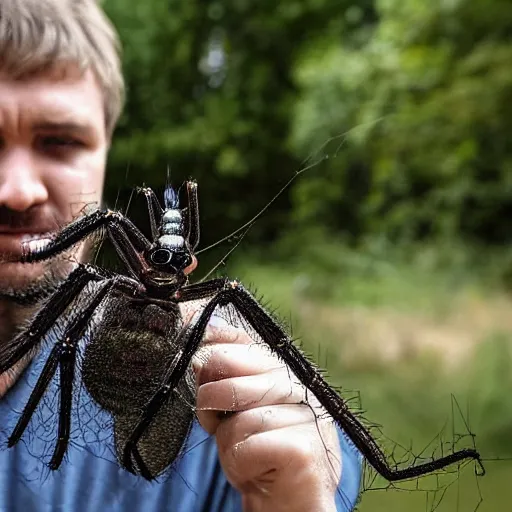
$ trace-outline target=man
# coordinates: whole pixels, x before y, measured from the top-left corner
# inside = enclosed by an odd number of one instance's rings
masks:
[[[361,459],[355,448],[324,414],[305,404],[305,388],[291,380],[288,370],[264,348],[255,345],[245,332],[214,318],[205,337],[204,346],[194,360],[197,390],[197,420],[171,477],[151,483],[120,468],[112,454],[113,434],[101,422],[105,412],[90,402],[88,415],[94,426],[76,425],[84,417],[75,412],[84,404],[75,404],[72,429],[90,429],[91,436],[74,437],[62,466],[55,472],[45,472],[46,451],[55,441],[56,405],[45,401],[32,418],[26,436],[15,447],[6,449],[5,442],[27,401],[48,354],[48,347],[58,334],[50,333],[49,341],[32,360],[23,360],[0,377],[0,510],[72,510],[275,511],[318,511],[351,510],[357,497]],[[117,36],[94,0],[2,0],[0,4],[0,255],[21,254],[22,244],[35,247],[82,212],[85,204],[101,203],[106,159],[113,131],[122,106],[123,84],[119,63]],[[63,279],[74,267],[73,261],[84,259],[84,247],[79,247],[73,256],[57,257],[49,262],[26,265],[10,262],[0,263],[0,293],[13,299],[0,301],[0,344],[11,338],[35,311],[16,304],[16,297],[39,292]],[[220,420],[218,411],[237,412]],[[53,379],[48,394],[59,384]]]

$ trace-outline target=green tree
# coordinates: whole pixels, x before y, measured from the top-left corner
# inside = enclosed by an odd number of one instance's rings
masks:
[[[456,238],[461,236],[471,240],[500,243],[512,239],[508,219],[512,211],[511,113],[512,99],[512,45],[510,41],[512,14],[509,3],[503,0],[412,0],[406,3],[395,0],[376,0],[375,5],[379,22],[370,30],[366,27],[360,31],[359,45],[331,44],[327,49],[311,44],[297,64],[294,78],[301,92],[294,115],[292,142],[297,151],[304,154],[329,137],[351,130],[337,158],[326,162],[327,178],[300,181],[295,194],[297,214],[352,233],[357,237],[369,233],[384,233],[394,240],[415,240],[427,237]]]

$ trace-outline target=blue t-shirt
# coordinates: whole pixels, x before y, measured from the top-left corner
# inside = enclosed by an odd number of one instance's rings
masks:
[[[115,512],[158,511],[187,512],[229,512],[242,511],[240,494],[227,482],[219,462],[215,440],[194,421],[186,443],[173,467],[151,483],[120,468],[115,455],[111,417],[91,400],[77,375],[72,413],[71,439],[65,458],[58,471],[50,471],[47,466],[55,445],[59,404],[58,393],[58,375],[54,378],[21,440],[14,448],[7,448],[6,441],[17,421],[40,374],[51,347],[45,346],[10,391],[0,401],[0,512],[40,512],[61,511],[84,512],[111,511]],[[362,461],[359,452],[343,432],[339,431],[342,453],[343,472],[337,495],[337,510],[343,512],[352,510],[358,496]]]

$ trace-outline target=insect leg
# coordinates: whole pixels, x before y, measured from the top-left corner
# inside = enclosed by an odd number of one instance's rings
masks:
[[[394,481],[410,479],[440,470],[452,464],[468,459],[474,459],[480,468],[476,472],[481,475],[485,473],[479,453],[474,449],[463,449],[435,460],[402,469],[392,469],[388,463],[384,454],[369,432],[350,411],[346,403],[329,385],[293,343],[291,339],[281,327],[240,283],[233,281],[211,301],[221,306],[232,304],[249,323],[262,339],[279,358],[284,361],[301,382],[305,386],[314,394],[320,403],[340,427],[348,435],[355,445],[377,472],[389,481]],[[195,351],[198,346],[186,347],[185,353],[189,355],[189,350]]]
[[[187,216],[186,237],[192,250],[194,252],[199,243],[200,235],[199,210],[198,202],[197,185],[196,181],[189,181],[186,183],[188,198]]]
[[[147,187],[137,188],[137,192],[143,193],[146,199],[148,210],[149,215],[152,237],[155,241],[159,235],[158,227],[162,219],[163,211],[159,201],[156,195],[152,189]]]
[[[65,310],[76,296],[80,293],[88,282],[95,280],[101,280],[105,276],[97,269],[89,265],[79,265],[58,288],[57,290],[43,306],[35,316],[29,328],[16,336],[10,341],[0,344],[0,374],[6,371],[10,368],[24,356],[38,345],[40,341],[56,320]]]
[[[150,242],[146,238],[134,224],[120,213],[110,210],[98,210],[90,214],[76,220],[65,227],[43,248],[36,250],[28,250],[22,256],[20,261],[25,262],[33,262],[45,260],[54,256],[70,248],[81,241],[94,232],[103,227],[109,225],[118,225],[121,229],[127,233],[133,246],[139,251],[144,251],[150,246]]]
[[[314,394],[320,403],[340,427],[348,435],[355,445],[377,472],[389,481],[405,480],[418,477],[444,468],[452,464],[468,459],[475,459],[479,466],[479,474],[485,474],[479,453],[473,449],[464,449],[432,461],[401,469],[392,469],[388,463],[384,454],[369,432],[350,411],[346,403],[329,385],[314,367],[295,346],[291,339],[281,327],[239,282],[226,282],[224,289],[218,292],[206,306],[191,332],[180,359],[167,384],[173,390],[185,372],[200,344],[208,322],[216,307],[232,304],[249,323],[262,339],[279,358],[284,361],[301,382],[305,386]]]
[[[107,230],[109,238],[116,250],[120,258],[131,272],[134,277],[140,276],[143,272],[145,267],[145,263],[143,258],[137,250],[130,239],[126,231],[119,226],[114,224],[107,226]]]
[[[144,408],[139,422],[126,443],[123,454],[123,464],[127,470],[135,474],[140,473],[145,479],[150,480],[154,479],[152,475],[140,454],[137,445],[140,439],[144,434],[162,407],[168,400],[174,389],[168,382],[171,378],[176,364],[183,352],[179,351],[173,359],[167,370],[162,386],[158,390]],[[132,464],[134,460],[137,468]]]
[[[69,442],[72,390],[76,357],[77,344],[91,318],[93,313],[105,296],[112,288],[115,283],[115,278],[106,281],[88,305],[82,311],[77,318],[66,330],[62,340],[57,341],[50,353],[39,378],[19,419],[8,441],[8,447],[14,446],[21,438],[31,418],[55,373],[58,365],[60,368],[60,401],[61,405],[59,416],[58,437],[55,449],[49,465],[51,469],[57,469],[62,461]]]
[[[186,302],[208,298],[213,296],[223,289],[228,281],[226,278],[220,278],[185,286],[181,288],[177,294],[177,300],[180,302]]]

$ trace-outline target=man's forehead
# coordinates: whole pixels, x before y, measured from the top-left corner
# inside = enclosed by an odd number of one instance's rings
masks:
[[[21,80],[13,80],[0,72],[0,121],[2,121],[2,110],[7,115],[18,107],[17,115],[22,115],[25,122],[32,124],[37,128],[55,125],[93,129],[103,128],[104,122],[103,96],[92,72],[86,72],[80,75],[73,73],[56,75],[52,74],[39,75]]]

